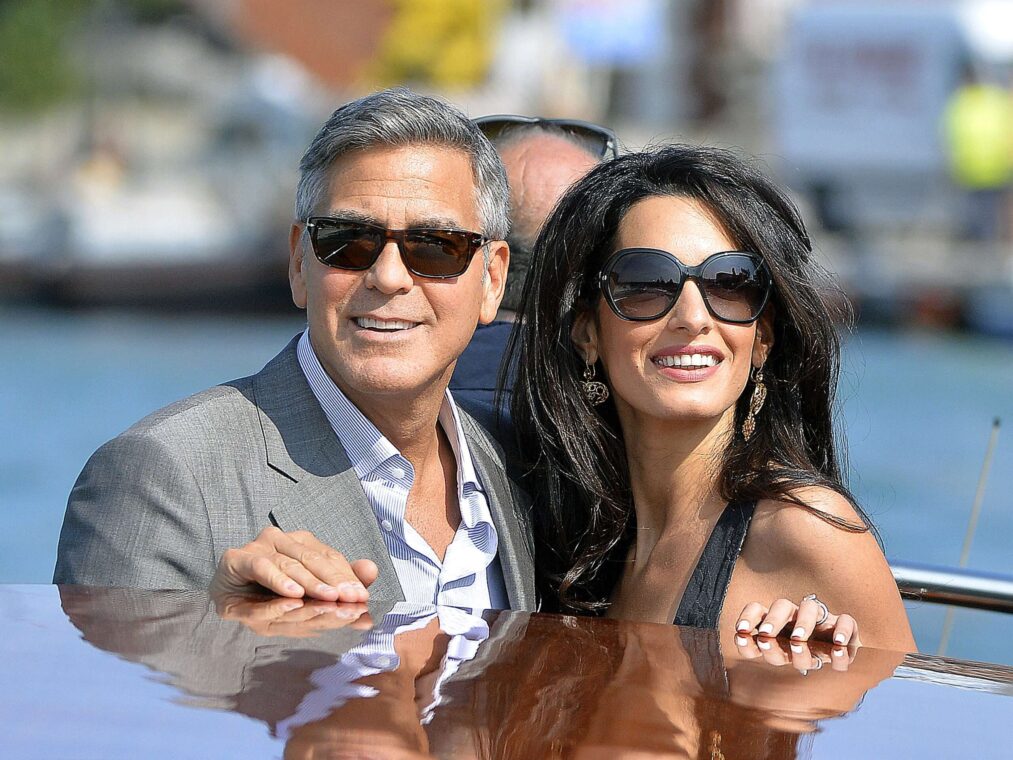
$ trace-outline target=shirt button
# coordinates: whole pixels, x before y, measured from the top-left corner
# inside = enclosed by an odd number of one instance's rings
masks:
[[[405,469],[396,466],[391,468],[391,475],[394,479],[399,480],[404,478],[406,474]]]
[[[387,531],[391,531],[393,528],[391,521],[387,519],[383,519],[381,523],[382,528]]]

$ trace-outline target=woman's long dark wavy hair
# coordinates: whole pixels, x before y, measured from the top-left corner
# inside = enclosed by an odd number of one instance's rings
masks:
[[[832,409],[839,372],[840,343],[834,320],[850,322],[850,309],[826,272],[813,260],[810,240],[796,207],[774,183],[730,152],[712,148],[674,145],[623,156],[597,166],[563,195],[537,239],[523,298],[523,319],[514,332],[511,351],[519,355],[511,410],[521,452],[531,477],[540,591],[546,606],[587,613],[606,609],[632,537],[635,515],[622,431],[612,401],[592,408],[580,390],[585,363],[570,339],[575,316],[597,306],[597,272],[613,251],[620,222],[635,202],[658,195],[696,199],[713,213],[737,248],[762,254],[772,275],[773,345],[763,369],[768,394],[751,439],[733,435],[719,465],[718,486],[722,499],[735,500],[779,499],[802,507],[846,531],[869,529],[805,505],[795,494],[801,486],[824,486],[846,497],[865,519],[843,481],[832,422]],[[735,423],[738,431],[746,415],[752,383],[737,401]]]

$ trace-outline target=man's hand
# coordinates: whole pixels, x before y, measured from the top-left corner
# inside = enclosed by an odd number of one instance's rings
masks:
[[[260,636],[315,637],[326,631],[349,627],[360,630],[366,630],[372,627],[372,619],[365,603],[341,604],[307,599],[268,598],[251,595],[232,595],[215,599],[217,613],[223,620],[238,621]]]
[[[252,586],[260,586],[281,596],[294,598],[309,597],[326,601],[349,602],[366,602],[370,598],[367,588],[378,576],[377,566],[370,560],[364,559],[349,563],[343,555],[320,541],[309,531],[284,532],[274,526],[263,530],[255,540],[240,548],[229,548],[223,555],[211,584],[210,593],[215,598],[250,591]]]

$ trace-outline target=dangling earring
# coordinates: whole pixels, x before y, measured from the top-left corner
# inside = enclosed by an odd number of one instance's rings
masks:
[[[744,440],[748,441],[755,431],[756,423],[756,417],[762,408],[766,399],[767,391],[766,387],[763,382],[764,377],[762,367],[754,369],[753,376],[754,387],[750,400],[747,416],[743,423],[742,430]]]
[[[593,406],[599,405],[609,398],[610,393],[608,387],[602,382],[595,380],[595,368],[590,364],[586,363],[581,385],[583,394],[588,403]]]

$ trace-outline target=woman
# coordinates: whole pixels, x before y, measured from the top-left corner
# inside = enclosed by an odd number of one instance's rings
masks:
[[[783,629],[802,639],[815,629],[838,643],[857,643],[853,619],[844,615],[816,624],[826,610],[816,599],[792,605],[815,590],[830,609],[845,609],[862,622],[862,644],[910,650],[914,644],[896,585],[867,520],[844,485],[835,446],[831,412],[839,365],[839,343],[826,297],[824,275],[812,258],[810,241],[795,207],[769,180],[725,151],[676,145],[605,162],[572,187],[554,210],[536,245],[526,292],[512,411],[523,452],[531,456],[543,596],[572,611],[605,611],[617,617],[778,635]],[[767,610],[752,599],[778,599]]]

